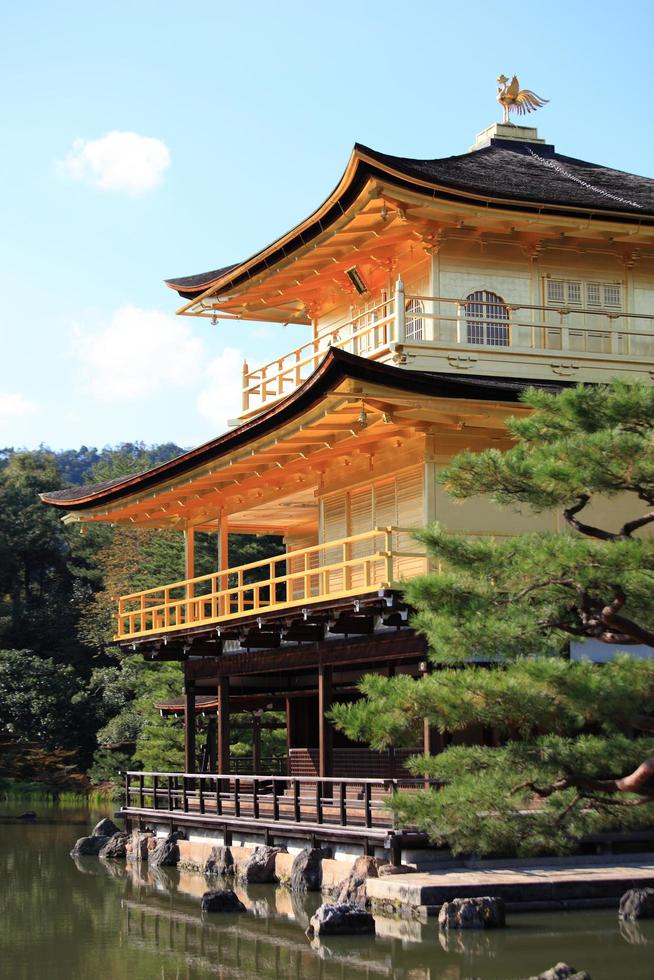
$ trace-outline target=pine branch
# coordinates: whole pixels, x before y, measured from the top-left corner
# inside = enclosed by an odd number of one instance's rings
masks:
[[[582,534],[605,541],[614,541],[619,539],[619,535],[604,530],[581,522],[577,519],[576,515],[585,508],[590,500],[590,494],[583,493],[578,495],[576,504],[568,508],[564,509],[563,514],[567,523]]]

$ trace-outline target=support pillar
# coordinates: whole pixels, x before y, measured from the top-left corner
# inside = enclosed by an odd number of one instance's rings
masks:
[[[185,577],[187,580],[195,577],[195,532],[193,527],[187,527],[184,532],[185,556]],[[185,618],[187,623],[192,623],[195,617],[194,610],[195,603],[187,601],[185,608],[186,614]],[[186,600],[192,600],[195,594],[194,585],[188,584],[186,587]]]
[[[333,776],[333,731],[331,725],[325,716],[326,712],[330,710],[332,703],[332,667],[320,665],[318,675],[318,701],[319,723],[319,777],[328,778]]]
[[[253,717],[253,774],[258,775],[261,773],[261,712],[255,711]]]
[[[221,774],[228,774],[230,770],[230,717],[229,694],[229,676],[220,676],[218,683],[217,694],[218,706],[217,729],[217,771]]]
[[[208,717],[207,730],[208,760],[209,772],[214,773],[217,771],[217,719],[212,715]]]
[[[196,723],[195,700],[195,688],[187,682],[185,690],[184,733],[185,773],[196,773]]]

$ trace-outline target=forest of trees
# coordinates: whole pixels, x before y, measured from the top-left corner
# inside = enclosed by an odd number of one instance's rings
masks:
[[[171,768],[183,760],[181,723],[161,717],[154,704],[181,694],[183,683],[179,663],[148,664],[138,655],[124,654],[111,642],[115,629],[116,595],[183,578],[183,544],[180,532],[62,524],[61,513],[40,503],[39,493],[81,483],[92,483],[153,466],[183,452],[174,443],[154,446],[132,443],[99,450],[90,447],[56,452],[44,448],[34,451],[0,450],[0,779],[37,782],[49,787],[80,789],[114,780],[119,770],[129,767]],[[254,560],[275,549],[277,540],[236,536],[230,537],[230,563]],[[210,570],[215,560],[215,537],[198,534],[197,553],[198,575]],[[272,731],[263,737],[273,741],[281,736]]]

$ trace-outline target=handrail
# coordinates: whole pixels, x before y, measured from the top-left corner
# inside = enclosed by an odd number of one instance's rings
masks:
[[[620,358],[631,353],[631,342],[649,343],[654,353],[654,335],[649,331],[632,327],[654,323],[654,314],[638,313],[617,309],[570,305],[563,303],[542,305],[526,303],[483,301],[481,313],[475,312],[476,301],[467,297],[433,296],[417,292],[407,294],[399,282],[394,294],[280,357],[252,370],[245,363],[243,382],[243,412],[251,411],[251,397],[257,397],[261,405],[283,396],[290,386],[296,389],[305,379],[303,369],[310,366],[315,370],[331,346],[378,358],[390,353],[394,344],[413,345],[424,348],[445,346],[454,350],[466,349],[482,352],[499,348],[533,352],[555,352],[573,356],[588,354]],[[444,336],[420,337],[406,336],[406,322],[409,317],[414,321],[421,321],[449,327]],[[489,340],[472,338],[467,333],[465,324],[485,326],[506,331],[506,336],[494,336]],[[420,301],[424,308],[420,312],[405,309],[409,301]],[[606,350],[590,350],[591,342],[599,338]],[[484,315],[494,307],[505,312],[505,316]],[[366,337],[372,337],[372,343],[364,346]],[[576,318],[584,323],[573,322],[568,318]],[[375,320],[380,310],[385,315]]]
[[[398,559],[424,559],[423,551],[399,548],[395,539],[400,535],[411,533],[412,529],[390,526],[322,543],[231,568],[129,594],[118,599],[118,640],[172,631],[192,625],[227,622],[263,611],[296,607],[307,603],[368,593],[387,587],[397,578]],[[357,546],[364,546],[364,554],[352,555]],[[246,576],[265,572],[251,581],[246,581]]]
[[[282,356],[252,370],[245,363],[243,371],[243,410],[248,411],[250,395],[259,394],[263,402],[268,399],[268,387],[273,386],[273,397],[278,397],[284,393],[284,385],[290,381],[296,388],[303,380],[301,369],[309,365],[315,370],[332,346],[344,349],[351,345],[357,348],[366,337],[373,336],[373,344],[365,349],[370,351],[384,348],[388,345],[390,338],[387,328],[394,322],[393,301],[387,300],[344,323],[336,326],[332,329]],[[343,332],[354,325],[359,320],[375,316],[377,310],[391,308],[390,312],[360,328],[351,331],[344,337],[340,337]],[[382,341],[376,342],[381,329]],[[302,356],[307,351],[312,351],[308,355]],[[269,373],[270,369],[276,369],[273,373]],[[284,363],[290,359],[290,364]]]
[[[324,825],[328,829],[340,828],[362,835],[373,829],[391,831],[395,829],[394,815],[388,804],[392,795],[400,788],[422,790],[429,787],[440,788],[443,784],[441,780],[424,779],[299,776],[246,775],[226,773],[192,773],[130,770],[125,773],[124,813],[134,812],[173,820],[181,814],[220,824],[258,823],[273,828],[277,824],[290,825]]]

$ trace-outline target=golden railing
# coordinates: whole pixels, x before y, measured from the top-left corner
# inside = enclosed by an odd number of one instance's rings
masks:
[[[372,356],[374,352],[388,347],[391,339],[391,330],[394,320],[394,300],[383,301],[359,314],[346,323],[335,327],[281,357],[253,370],[245,363],[243,369],[243,411],[247,412],[253,405],[253,399],[257,399],[259,404],[279,398],[298,387],[318,366],[331,346],[361,355]]]
[[[410,528],[387,527],[297,550],[273,557],[123,596],[118,602],[118,640],[144,637],[202,625],[227,623],[248,616],[377,591],[426,568],[424,555],[412,541]]]
[[[331,346],[375,359],[386,358],[399,345],[457,353],[463,349],[480,357],[502,350],[523,354],[546,354],[571,358],[591,356],[619,360],[626,358],[650,360],[654,357],[654,314],[633,313],[615,309],[559,305],[532,305],[405,293],[401,283],[393,295],[281,357],[253,370],[245,363],[243,378],[243,413],[274,401],[298,387],[318,366]],[[474,310],[484,309],[481,315]]]

